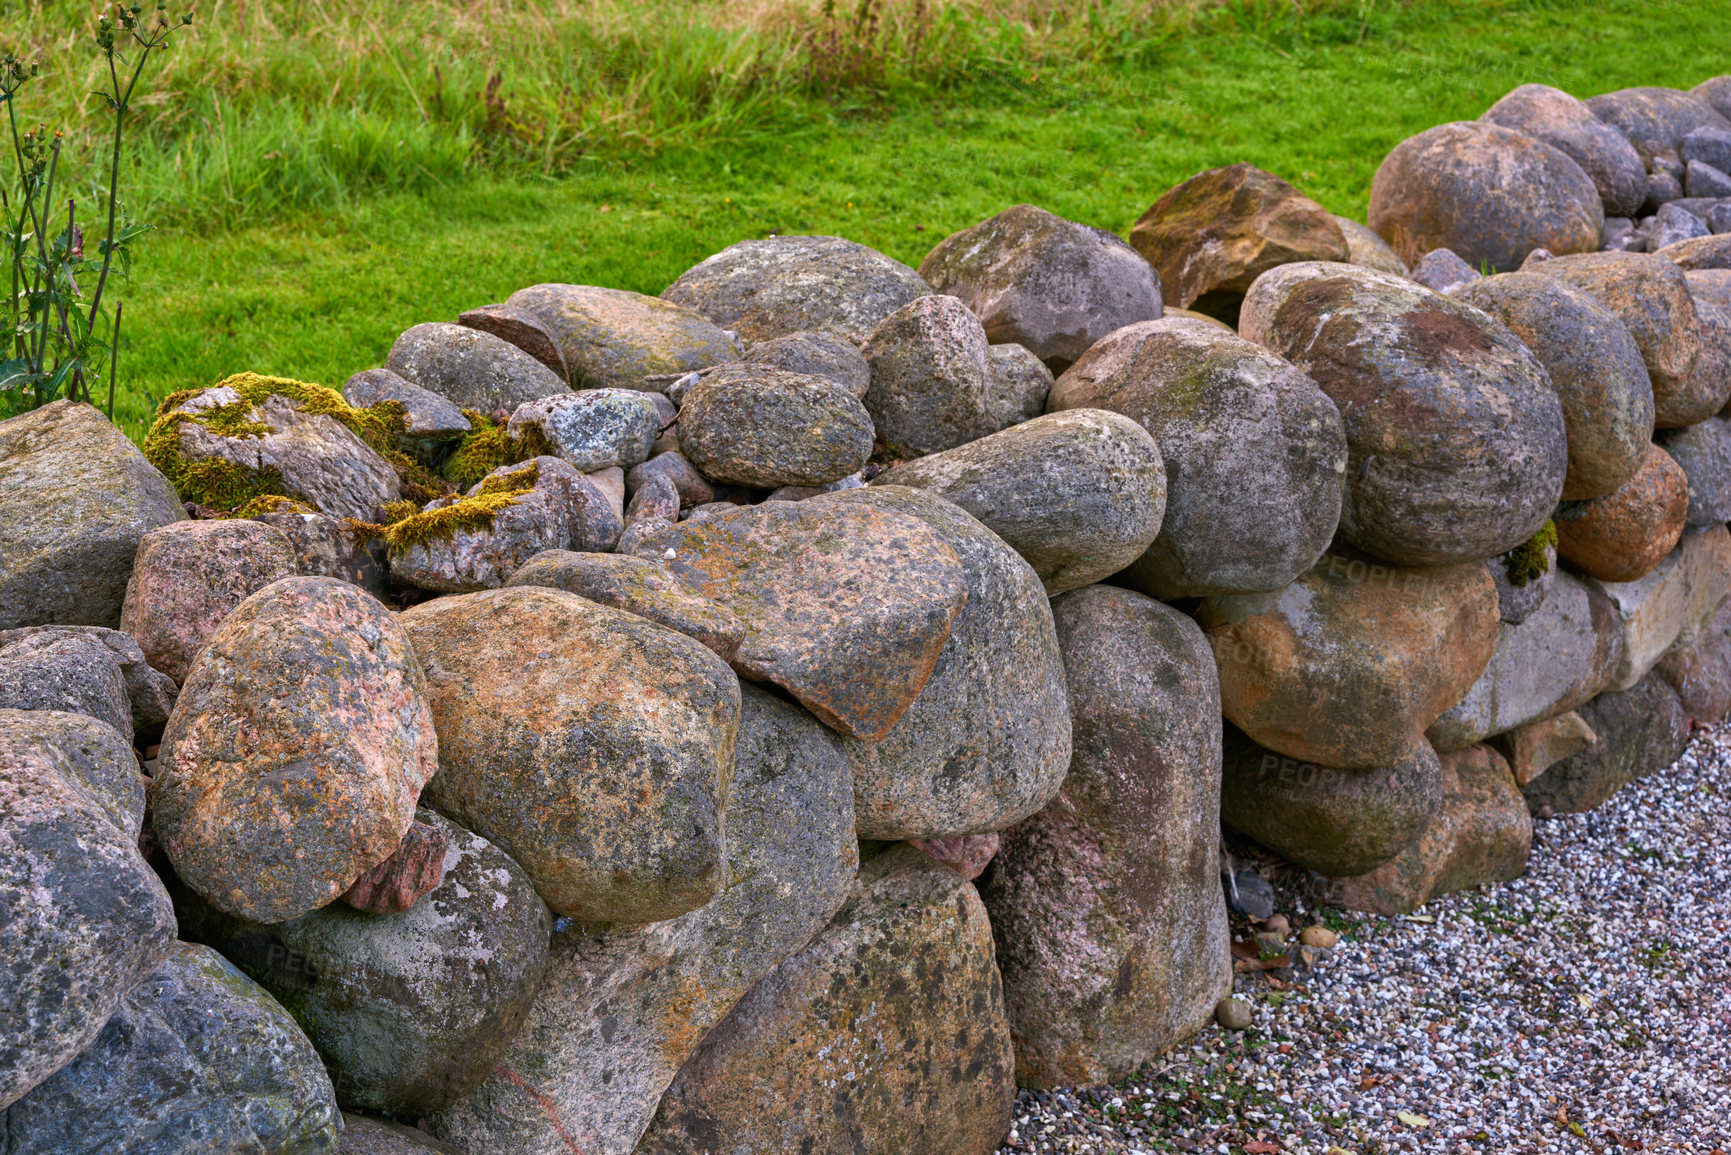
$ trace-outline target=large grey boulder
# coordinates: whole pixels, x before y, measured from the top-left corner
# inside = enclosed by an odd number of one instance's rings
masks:
[[[676,1073],[712,1029],[760,979],[822,929],[855,887],[857,857],[847,765],[833,736],[799,708],[749,686],[742,689],[738,744],[728,815],[728,875],[719,896],[699,910],[648,926],[562,930],[554,936],[547,976],[523,1027],[480,1085],[430,1121],[434,1132],[466,1151],[510,1152],[514,1155],[569,1155],[573,1145],[590,1155],[630,1155]]]
[[[649,378],[680,374],[738,359],[739,353],[733,338],[698,312],[668,301],[625,290],[569,284],[537,284],[512,293],[505,305],[526,311],[541,321],[557,345],[570,376],[570,389],[611,388],[662,391],[662,386]]]
[[[886,458],[912,458],[947,449],[995,433],[1015,420],[997,403],[995,375],[988,355],[988,340],[980,321],[955,296],[929,295],[917,298],[885,318],[865,339],[861,349],[871,368],[871,382],[863,402],[875,425],[877,452]]]
[[[294,1013],[334,1074],[337,1099],[341,1104],[413,1118],[441,1109],[469,1091],[488,1074],[522,1024],[543,976],[553,918],[521,868],[497,846],[424,809],[417,816],[445,837],[442,881],[406,911],[368,914],[339,902],[281,924],[264,925],[226,916],[182,886],[174,894],[182,937],[215,947]]]
[[[91,405],[58,401],[0,423],[0,629],[55,623],[116,627],[137,544],[151,530],[186,517],[173,487],[129,440]]]
[[[677,428],[681,452],[706,477],[722,483],[762,488],[824,485],[860,471],[873,449],[874,429],[872,418],[860,401],[843,386],[822,378],[749,362],[720,368],[686,391],[681,401]]]
[[[740,241],[688,270],[663,292],[661,298],[693,310],[751,343],[802,331],[830,330],[858,345],[889,314],[932,290],[914,270],[862,244],[834,236],[778,236]]]
[[[174,914],[161,882],[139,854],[137,840],[144,808],[143,790],[130,752],[111,729],[80,714],[0,710],[0,912],[4,912],[6,948],[0,955],[0,1109],[13,1103],[68,1063],[94,1040],[123,997],[167,956],[175,936]]]
[[[521,865],[553,912],[587,922],[650,922],[674,917],[708,903],[726,883],[726,804],[739,707],[739,683],[725,663],[695,641],[638,617],[547,587],[520,587],[435,599],[410,608],[399,619],[427,672],[432,718],[439,737],[438,772],[425,791],[426,804],[500,846]]]
[[[1689,741],[1689,721],[1676,692],[1656,674],[1648,674],[1626,689],[1603,694],[1577,711],[1596,738],[1585,750],[1557,761],[1521,787],[1529,806],[1535,812],[1546,805],[1556,812],[1577,812],[1593,809],[1626,784],[1667,768],[1680,756]]]
[[[1039,417],[968,444],[899,465],[877,476],[873,484],[903,486],[934,493],[966,510],[1018,552],[1037,572],[1051,596],[1102,580],[1140,558],[1158,534],[1166,505],[1167,483],[1159,449],[1151,435],[1131,418],[1097,409],[1080,409]]]
[[[940,241],[922,261],[918,272],[937,292],[955,296],[979,317],[992,344],[1018,343],[1032,351],[1056,373],[1061,373],[1096,341],[1124,325],[1160,318],[1162,308],[1160,280],[1149,262],[1112,232],[1066,220],[1035,206],[1023,203]]]
[[[1020,1084],[1038,1086],[1096,1085],[1121,1079],[1204,1025],[1231,986],[1226,910],[1218,876],[1219,791],[1221,758],[1218,684],[1208,640],[1185,614],[1129,590],[1097,585],[1055,599],[1054,615],[1065,660],[1074,736],[1070,768],[1059,795],[1037,814],[1009,830],[980,885],[993,924]]]
[[[1308,374],[1339,407],[1350,453],[1340,523],[1342,537],[1368,552],[1402,565],[1432,566],[1496,556],[1531,538],[1551,515],[1560,496],[1568,461],[1563,409],[1543,364],[1507,328],[1478,310],[1404,279],[1350,265],[1310,263],[1281,266],[1258,279],[1243,303],[1241,334],[1287,358]],[[1547,270],[1562,259],[1535,266]]]
[[[1449,248],[1475,269],[1485,265],[1498,272],[1518,270],[1531,252],[1542,248],[1553,254],[1592,252],[1599,249],[1605,211],[1593,180],[1567,153],[1542,140],[1490,122],[1455,122],[1438,125],[1398,144],[1379,165],[1371,185],[1367,222],[1411,265],[1434,249]]]
[[[329,1078],[317,1052],[287,1012],[264,991],[207,947],[175,942],[172,952],[123,1002],[83,1054],[0,1115],[7,1155],[89,1155],[142,1152],[164,1155],[202,1155],[213,1151],[242,1155],[308,1155],[338,1152],[341,1121]]]
[[[950,838],[1002,829],[1041,809],[1057,791],[1070,760],[1071,738],[1062,659],[1044,586],[1030,565],[969,513],[935,495],[897,486],[874,486],[820,495],[799,504],[822,510],[836,506],[862,506],[915,519],[935,533],[958,557],[968,592],[922,691],[892,729],[876,740],[849,736],[842,741],[853,771],[856,824],[862,839]]]
[[[1588,98],[1585,103],[1597,118],[1621,132],[1650,166],[1654,158],[1668,154],[1673,160],[1680,155],[1683,138],[1693,129],[1709,127],[1731,131],[1731,122],[1718,112],[1710,101],[1697,94],[1669,88],[1648,86],[1625,89]]]
[[[1622,132],[1596,117],[1588,105],[1562,90],[1538,84],[1524,84],[1507,93],[1479,118],[1481,122],[1499,125],[1551,145],[1574,160],[1594,183],[1607,216],[1635,217],[1647,194],[1646,166],[1641,155]]]
[[[0,631],[0,708],[72,711],[103,719],[127,739],[140,738],[150,741],[159,735],[179,690],[173,679],[153,668],[132,636],[100,626],[37,626]],[[108,652],[100,655],[92,644]]]
[[[1160,447],[1167,476],[1167,506],[1158,537],[1126,575],[1137,588],[1162,599],[1279,589],[1310,567],[1325,550],[1339,523],[1348,446],[1336,405],[1308,376],[1282,359],[1220,327],[1185,318],[1168,318],[1122,328],[1098,343],[1055,384],[1046,405],[1054,413],[1084,406],[1121,413],[1145,427]]]
[[[813,942],[762,979],[704,1042],[668,1090],[637,1155],[756,1155],[763,1152],[892,1152],[991,1155],[1009,1130],[1015,1091],[1013,1064],[991,926],[973,886],[911,847],[900,847],[869,860],[859,874],[860,891]]]
[[[525,351],[495,335],[456,324],[433,322],[414,326],[396,338],[386,358],[386,368],[412,384],[440,396],[461,407],[487,413],[500,408],[510,411],[527,401],[567,391],[571,388],[561,377]]]
[[[1510,329],[1544,365],[1559,398],[1564,420],[1568,460],[1561,497],[1567,501],[1587,500],[1613,492],[1636,474],[1652,436],[1655,412],[1652,386],[1638,346],[1619,317],[1589,294],[1561,280],[1532,273],[1517,272],[1482,278],[1454,290],[1452,298],[1481,309]]]

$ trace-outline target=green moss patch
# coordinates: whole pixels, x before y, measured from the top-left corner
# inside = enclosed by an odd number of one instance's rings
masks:
[[[484,479],[476,493],[418,513],[378,528],[379,534],[394,554],[431,541],[451,540],[459,532],[483,532],[491,529],[499,511],[516,504],[518,497],[532,490],[538,481],[538,468],[532,464],[524,468]]]
[[[1504,560],[1505,569],[1510,583],[1516,587],[1523,587],[1531,581],[1541,578],[1549,571],[1550,565],[1547,550],[1556,545],[1557,533],[1554,521],[1548,519],[1538,532],[1529,540],[1507,554]]]
[[[282,513],[311,514],[317,512],[306,503],[274,494],[264,494],[250,500],[236,510],[235,517],[245,519],[255,518],[263,514]]]
[[[536,426],[531,426],[522,439],[511,437],[505,425],[478,411],[466,409],[462,413],[471,422],[471,431],[464,436],[442,469],[443,478],[460,489],[469,489],[499,467],[518,463],[543,455],[557,455]]]

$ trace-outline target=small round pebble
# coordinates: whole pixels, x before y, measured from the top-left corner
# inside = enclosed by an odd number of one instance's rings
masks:
[[[1306,927],[1300,934],[1300,942],[1306,946],[1322,949],[1332,949],[1338,944],[1339,938],[1337,933],[1323,926],[1317,925]]]
[[[1253,1020],[1253,1013],[1249,1004],[1237,998],[1229,997],[1220,1000],[1215,1009],[1215,1017],[1220,1026],[1230,1030],[1239,1031],[1248,1028]]]

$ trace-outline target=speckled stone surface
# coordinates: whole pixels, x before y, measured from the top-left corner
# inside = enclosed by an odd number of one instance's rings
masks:
[[[492,333],[450,323],[435,322],[416,325],[399,336],[387,356],[386,367],[413,384],[445,398],[458,406],[488,413],[501,407],[509,411],[529,400],[567,391],[571,388],[564,377],[547,368],[531,354]]]
[[[1659,446],[1647,445],[1635,474],[1614,492],[1579,504],[1564,505],[1556,513],[1557,555],[1584,574],[1604,581],[1633,582],[1648,573],[1674,549],[1686,525],[1689,502],[1688,479],[1681,467]]]
[[[738,348],[723,330],[694,310],[658,298],[624,290],[592,286],[550,283],[521,288],[507,299],[506,305],[528,312],[541,322],[557,345],[569,375],[571,389],[614,388],[660,392],[664,387],[646,380],[649,375],[682,373],[738,359]]]
[[[1597,807],[1624,785],[1670,766],[1689,742],[1689,723],[1676,692],[1656,674],[1649,674],[1627,689],[1603,694],[1577,711],[1595,734],[1596,741],[1584,750],[1555,763],[1521,787],[1529,808],[1536,812],[1547,805],[1553,812],[1579,812]]]
[[[826,379],[750,362],[721,367],[687,390],[680,404],[678,430],[681,451],[705,477],[722,483],[760,488],[823,485],[854,473],[866,464],[873,447],[874,428],[871,416],[858,399],[843,386]]]
[[[1594,183],[1606,216],[1635,217],[1647,193],[1647,169],[1642,156],[1619,129],[1597,117],[1588,105],[1560,89],[1538,84],[1522,84],[1503,96],[1480,117],[1480,121],[1505,127],[1551,145],[1574,160]]]
[[[871,367],[871,383],[863,402],[875,425],[878,456],[887,459],[911,458],[948,449],[996,432],[1016,420],[997,403],[995,377],[988,353],[989,343],[979,320],[957,299],[943,294],[918,297],[884,319],[863,342],[862,351]]]

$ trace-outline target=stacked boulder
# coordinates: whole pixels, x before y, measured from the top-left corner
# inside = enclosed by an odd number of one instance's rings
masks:
[[[88,407],[61,401],[0,425],[0,993],[0,1130],[6,1150],[547,1153],[994,1152],[1009,1129],[1015,1087],[1114,1082],[1203,1027],[1232,986],[1222,835],[1306,871],[1329,902],[1389,913],[1526,869],[1535,816],[1588,808],[1677,757],[1692,727],[1731,711],[1731,260],[1703,197],[1724,167],[1726,81],[1593,98],[1524,85],[1475,122],[1444,125],[1396,146],[1374,180],[1368,225],[1332,215],[1280,178],[1244,163],[1195,175],[1156,200],[1128,239],[1021,204],[941,241],[916,269],[839,237],[744,240],[689,270],[661,295],[549,283],[411,330],[340,389],[247,373],[166,398],[140,452]],[[1682,213],[1702,230],[1660,246]]]

